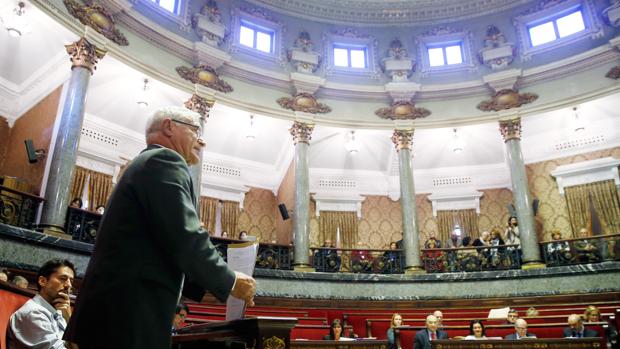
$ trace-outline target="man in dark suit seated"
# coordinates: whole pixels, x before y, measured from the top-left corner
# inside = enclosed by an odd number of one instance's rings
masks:
[[[439,339],[448,339],[447,332],[438,329],[438,319],[433,315],[428,315],[426,319],[426,329],[418,331],[415,336],[414,345],[414,349],[431,349],[431,341]]]
[[[536,335],[527,332],[527,322],[523,319],[517,319],[515,323],[515,333],[510,334],[506,336],[505,337],[506,340],[518,340],[526,338],[527,339],[528,338],[537,339]]]
[[[171,326],[176,306],[182,291],[193,300],[200,301],[207,290],[222,302],[230,296],[246,301],[251,307],[255,290],[255,281],[252,277],[231,270],[222,259],[201,225],[196,209],[196,199],[188,165],[198,165],[204,143],[201,139],[200,115],[182,107],[171,107],[157,110],[146,124],[147,148],[134,158],[122,175],[110,198],[100,225],[95,244],[76,303],[75,309],[63,338],[79,345],[80,349],[118,348],[133,349],[169,349],[171,344]]]
[[[340,268],[341,264],[341,258],[338,254],[334,247],[329,239],[325,239],[322,249],[318,249],[315,253],[313,258],[313,265],[317,271],[322,272],[338,272]]]
[[[599,335],[597,331],[585,328],[583,324],[582,316],[575,314],[571,314],[568,318],[568,328],[563,329],[563,334],[565,338],[581,338],[598,337]]]

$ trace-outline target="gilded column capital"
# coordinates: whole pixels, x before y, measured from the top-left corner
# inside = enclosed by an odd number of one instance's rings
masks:
[[[98,48],[83,37],[77,41],[69,45],[65,45],[67,53],[71,56],[72,68],[78,67],[82,67],[90,71],[93,74],[99,59],[103,58],[107,51]]]
[[[297,121],[295,121],[292,126],[289,130],[291,135],[293,136],[294,144],[300,143],[301,142],[309,144],[309,142],[311,139],[311,134],[314,128],[314,124],[305,123]]]
[[[187,100],[184,104],[185,107],[190,110],[199,113],[201,116],[201,118],[206,120],[209,116],[210,109],[211,109],[215,102],[215,101],[202,97],[196,94],[193,94],[190,99]]]
[[[500,131],[505,142],[512,139],[521,140],[521,117],[511,119],[507,120],[500,120],[499,123]]]
[[[414,131],[413,129],[407,130],[403,130],[395,129],[391,139],[394,144],[397,151],[399,151],[402,149],[406,149],[410,150],[412,147],[412,142]]]

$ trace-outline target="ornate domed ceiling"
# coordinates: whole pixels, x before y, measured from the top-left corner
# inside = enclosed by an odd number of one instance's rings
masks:
[[[421,0],[314,0],[310,1],[298,0],[248,0],[249,3],[262,6],[278,12],[322,22],[337,24],[359,24],[376,26],[404,24],[415,25],[424,25],[445,22],[451,22],[469,18],[488,15],[518,6],[525,3],[532,2],[531,0]]]

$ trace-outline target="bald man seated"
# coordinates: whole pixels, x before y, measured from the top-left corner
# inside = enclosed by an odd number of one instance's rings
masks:
[[[523,319],[517,319],[515,322],[515,333],[510,334],[506,336],[505,337],[506,340],[517,340],[530,338],[533,339],[537,338],[536,335],[527,332],[527,322]]]
[[[438,329],[438,320],[436,316],[432,315],[428,315],[425,324],[426,328],[417,332],[415,336],[414,345],[414,349],[431,349],[431,341],[439,339],[448,339],[448,335],[447,332]]]

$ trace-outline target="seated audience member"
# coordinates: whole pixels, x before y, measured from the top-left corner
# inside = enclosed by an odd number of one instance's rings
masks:
[[[504,253],[506,248],[504,247],[498,247],[504,245],[504,241],[501,237],[500,232],[496,229],[491,230],[491,237],[489,241],[489,245],[495,247],[490,249],[490,262],[492,266],[496,267],[500,265],[502,261]]]
[[[241,231],[238,236],[238,239],[244,241],[248,239],[248,235],[246,231]]]
[[[425,247],[426,249],[431,248],[441,248],[441,242],[440,240],[436,238],[435,233],[430,233],[430,236],[425,243]],[[431,244],[435,247],[430,247],[431,245]]]
[[[527,322],[523,319],[517,319],[515,323],[515,333],[510,334],[506,336],[505,337],[506,340],[518,340],[526,338],[536,338],[536,335],[527,332]]]
[[[476,247],[480,247],[489,246],[490,244],[490,233],[487,231],[483,231],[480,236],[479,238],[475,239],[473,243],[472,242],[472,246]]]
[[[370,272],[372,269],[372,261],[367,250],[364,249],[363,242],[359,241],[357,244],[357,249],[352,251],[351,252],[351,264],[353,272]]]
[[[597,331],[585,328],[583,324],[583,320],[580,315],[575,314],[571,314],[568,318],[567,322],[569,327],[564,329],[563,334],[565,338],[579,338],[594,337],[598,337],[598,333]]]
[[[389,251],[384,252],[383,257],[383,263],[382,272],[388,272],[392,273],[394,272],[398,272],[402,269],[401,264],[402,258],[400,258],[400,251],[397,251],[398,249],[397,243],[395,241],[391,241],[389,248]]]
[[[95,211],[95,212],[99,214],[103,215],[105,211],[105,207],[102,205],[98,205]]]
[[[18,275],[17,275],[13,277],[12,282],[14,285],[18,287],[23,289],[27,289],[29,284],[27,279],[22,276]]]
[[[439,310],[435,310],[433,314],[437,319],[438,328],[443,328],[443,322],[442,324],[443,317],[443,313]]]
[[[569,261],[572,257],[570,253],[570,247],[567,241],[559,241],[563,239],[560,231],[556,230],[552,232],[551,237],[554,242],[549,243],[547,246],[547,252],[551,259],[553,261],[557,263],[564,263]]]
[[[221,237],[224,238],[228,238],[228,233],[225,231],[224,230],[221,234]]]
[[[393,313],[391,320],[390,327],[387,331],[388,349],[397,349],[395,339],[394,328],[401,326],[402,326],[402,317],[400,314],[396,313],[394,315]]]
[[[433,315],[428,315],[426,319],[425,329],[416,332],[414,343],[414,349],[431,349],[431,343],[429,342],[439,339],[448,339],[448,335],[447,332],[438,329],[437,318]]]
[[[185,326],[185,320],[188,314],[189,310],[188,306],[186,304],[182,303],[176,306],[175,314],[173,319],[172,328],[172,333],[176,333],[177,330]]]
[[[339,341],[341,337],[343,329],[341,323],[339,319],[334,319],[330,327],[330,331],[329,335],[324,336],[324,340],[332,340]]]
[[[8,282],[8,271],[5,269],[0,269],[0,281]]]
[[[518,311],[514,309],[510,309],[507,315],[507,318],[505,324],[509,324],[514,325],[516,324],[516,321],[519,317]]]
[[[426,241],[425,246],[426,249],[431,249],[423,252],[422,258],[428,272],[432,272],[443,271],[443,265],[442,250],[431,250],[440,248],[439,241],[431,235],[431,237]]]
[[[595,306],[591,305],[585,309],[583,317],[585,323],[586,322],[600,322],[601,320],[601,313],[599,309]]]
[[[585,263],[597,262],[601,260],[600,251],[599,253],[598,247],[593,244],[588,238],[590,234],[586,228],[581,228],[577,236],[582,240],[574,240],[573,244],[576,254],[576,258],[578,262]]]
[[[7,333],[7,348],[71,348],[72,346],[62,340],[63,334],[71,315],[71,309],[69,296],[75,274],[75,269],[72,263],[66,260],[52,259],[44,264],[39,270],[37,277],[38,294],[29,300],[10,317]]]
[[[70,204],[70,207],[81,209],[83,207],[83,203],[81,198],[74,198]]]
[[[483,324],[481,320],[471,320],[469,328],[469,335],[464,338],[466,340],[486,340],[487,338],[485,334],[485,329]]]
[[[314,255],[314,265],[317,271],[328,272],[335,272],[339,271],[341,263],[341,258],[338,254],[336,250],[330,249],[327,248],[334,248],[334,247],[329,239],[326,239],[321,249],[317,250]]]
[[[447,240],[445,247],[448,248],[458,248],[463,246],[463,242],[462,240],[457,233],[453,231],[451,235],[450,239]]]

